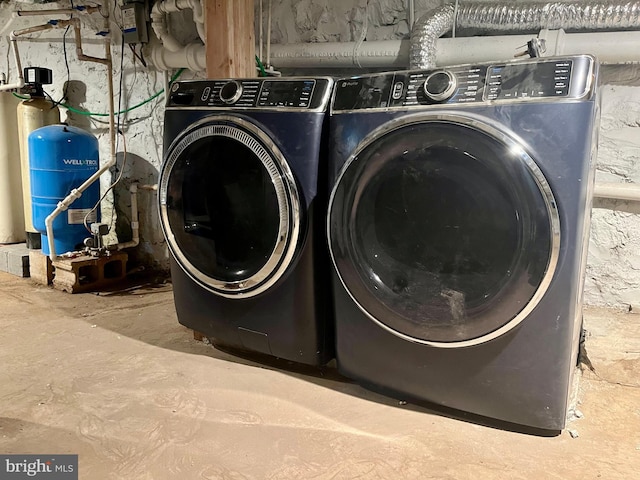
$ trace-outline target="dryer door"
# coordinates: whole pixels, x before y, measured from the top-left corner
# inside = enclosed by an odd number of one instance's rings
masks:
[[[553,195],[542,173],[524,147],[514,138],[476,119],[454,115],[414,115],[388,123],[365,139],[344,167],[332,193],[329,209],[328,233],[332,260],[342,284],[362,311],[387,330],[407,340],[442,347],[460,347],[482,343],[505,333],[519,324],[535,306],[549,285],[556,265],[559,251],[559,218]]]
[[[205,287],[222,296],[235,298],[255,296],[265,291],[281,278],[294,257],[300,229],[300,199],[292,173],[280,150],[268,136],[253,124],[240,118],[221,115],[195,124],[173,142],[167,152],[160,180],[160,213],[163,229],[173,256],[186,273]]]

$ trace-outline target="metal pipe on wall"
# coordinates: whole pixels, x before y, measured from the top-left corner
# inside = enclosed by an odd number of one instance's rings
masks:
[[[97,6],[75,6],[74,8],[70,8],[34,10],[16,10],[15,13],[18,16],[52,16],[66,14],[70,15],[75,14],[89,14],[100,11],[101,7]]]

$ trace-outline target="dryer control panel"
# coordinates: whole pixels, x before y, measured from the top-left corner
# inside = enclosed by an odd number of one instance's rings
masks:
[[[332,108],[333,112],[366,109],[387,109],[397,107],[408,107],[437,104],[466,104],[475,102],[548,100],[553,99],[582,98],[589,95],[594,88],[595,60],[587,55],[567,57],[550,57],[524,61],[457,66],[427,70],[389,72],[337,80]]]
[[[295,78],[270,78],[211,80],[176,82],[172,85],[166,107],[194,107],[201,108],[205,107],[232,108],[313,110],[325,108],[328,102],[333,82],[328,78]]]

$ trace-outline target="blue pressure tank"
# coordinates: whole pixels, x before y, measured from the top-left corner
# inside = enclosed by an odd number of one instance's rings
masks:
[[[99,160],[98,141],[95,136],[79,128],[62,125],[48,125],[33,131],[28,135],[29,164],[31,184],[32,214],[34,227],[42,234],[42,250],[47,256],[50,252],[46,232],[45,219],[72,190],[79,187],[99,169]],[[99,182],[97,180],[83,192],[81,197],[75,200],[66,211],[59,214],[53,222],[54,246],[58,255],[81,248],[84,239],[90,235],[83,223],[85,215],[98,203],[100,192]],[[97,210],[88,217],[88,224],[98,221]]]

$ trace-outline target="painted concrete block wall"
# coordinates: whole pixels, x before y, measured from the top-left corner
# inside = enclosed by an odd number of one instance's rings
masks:
[[[113,226],[108,242],[126,241],[131,238],[129,223],[130,207],[129,185],[135,181],[145,184],[156,183],[162,155],[162,119],[164,95],[120,117],[120,129],[124,135],[117,135],[117,166],[100,178],[103,193],[124,168],[121,182],[102,204],[103,221]],[[46,67],[52,70],[54,83],[44,88],[55,100],[61,100],[67,82],[68,104],[83,112],[108,113],[106,70],[101,64],[77,61],[73,29],[69,29],[63,42],[65,28],[20,37],[18,43],[23,67],[34,66]],[[112,41],[114,90],[116,94],[115,107],[122,110],[142,102],[164,87],[165,75],[151,68],[144,68],[139,61],[134,61],[128,45],[122,50],[117,24]],[[166,268],[168,264],[168,255],[158,221],[155,193],[140,192],[137,199],[141,213],[140,224],[141,243],[138,252],[141,262]],[[16,81],[16,72],[8,38],[10,31],[46,23],[51,17],[14,17],[12,13],[15,8],[32,9],[43,8],[30,2],[7,2],[0,4],[0,24],[2,31],[0,42],[0,71],[8,76],[8,82]],[[108,125],[107,118],[102,116],[88,116],[72,112],[60,106],[62,120],[91,132],[99,139],[101,163],[107,162],[110,156]],[[104,39],[96,33],[104,30],[102,17],[98,14],[81,16],[84,54],[104,58]],[[45,8],[69,8],[70,2],[46,3]],[[65,48],[67,52],[69,74],[65,62]],[[127,154],[123,164],[125,145]],[[64,19],[69,17],[62,15],[56,18]]]
[[[409,31],[407,0],[272,0],[272,42],[279,43],[376,40],[407,38]],[[594,208],[585,297],[587,303],[621,307],[640,304],[640,206],[628,203],[599,201],[595,206],[615,209]],[[640,182],[640,73],[636,66],[605,68],[599,156],[597,160],[599,180]],[[122,116],[120,129],[125,133],[127,155],[122,184],[115,191],[116,214],[113,221],[121,241],[128,240],[129,197],[126,190],[131,182],[156,183],[162,160],[162,117],[164,96]],[[122,108],[130,107],[146,99],[165,86],[165,75],[151,68],[144,68],[125,45],[122,69],[120,40],[117,31],[113,35],[114,75],[117,93],[120,75],[122,79],[122,95],[115,98]],[[106,84],[103,67],[97,64],[77,63],[72,34],[68,34],[67,47],[70,73],[69,102],[77,108],[95,112],[107,112]],[[53,70],[55,82],[48,90],[56,100],[61,97],[67,76],[63,52],[62,31],[31,35],[32,41],[19,41],[24,65],[45,66]],[[141,233],[140,259],[164,269],[168,264],[167,250],[158,221],[155,194],[141,193],[139,197]],[[10,30],[40,23],[38,18],[13,19],[11,13],[15,7],[34,8],[32,2],[2,2],[0,6],[0,25],[4,28],[0,42],[0,71],[15,76],[12,57],[8,56],[8,42],[5,37]],[[90,130],[99,137],[102,158],[106,160],[109,152],[107,128],[104,118],[88,117],[71,113],[63,116],[70,123]],[[100,16],[92,15],[82,30],[87,54],[103,56],[103,46],[94,33],[102,29]],[[173,26],[186,40],[195,38],[191,25],[185,15],[172,19]],[[441,4],[440,0],[415,0],[417,18],[427,11]],[[102,204],[105,217],[109,221],[114,199],[110,197]],[[124,145],[120,136],[118,152],[118,167],[122,168]],[[103,176],[102,187],[106,187],[118,172]],[[48,8],[69,6],[69,2],[47,3]],[[256,14],[260,3],[256,0]]]

